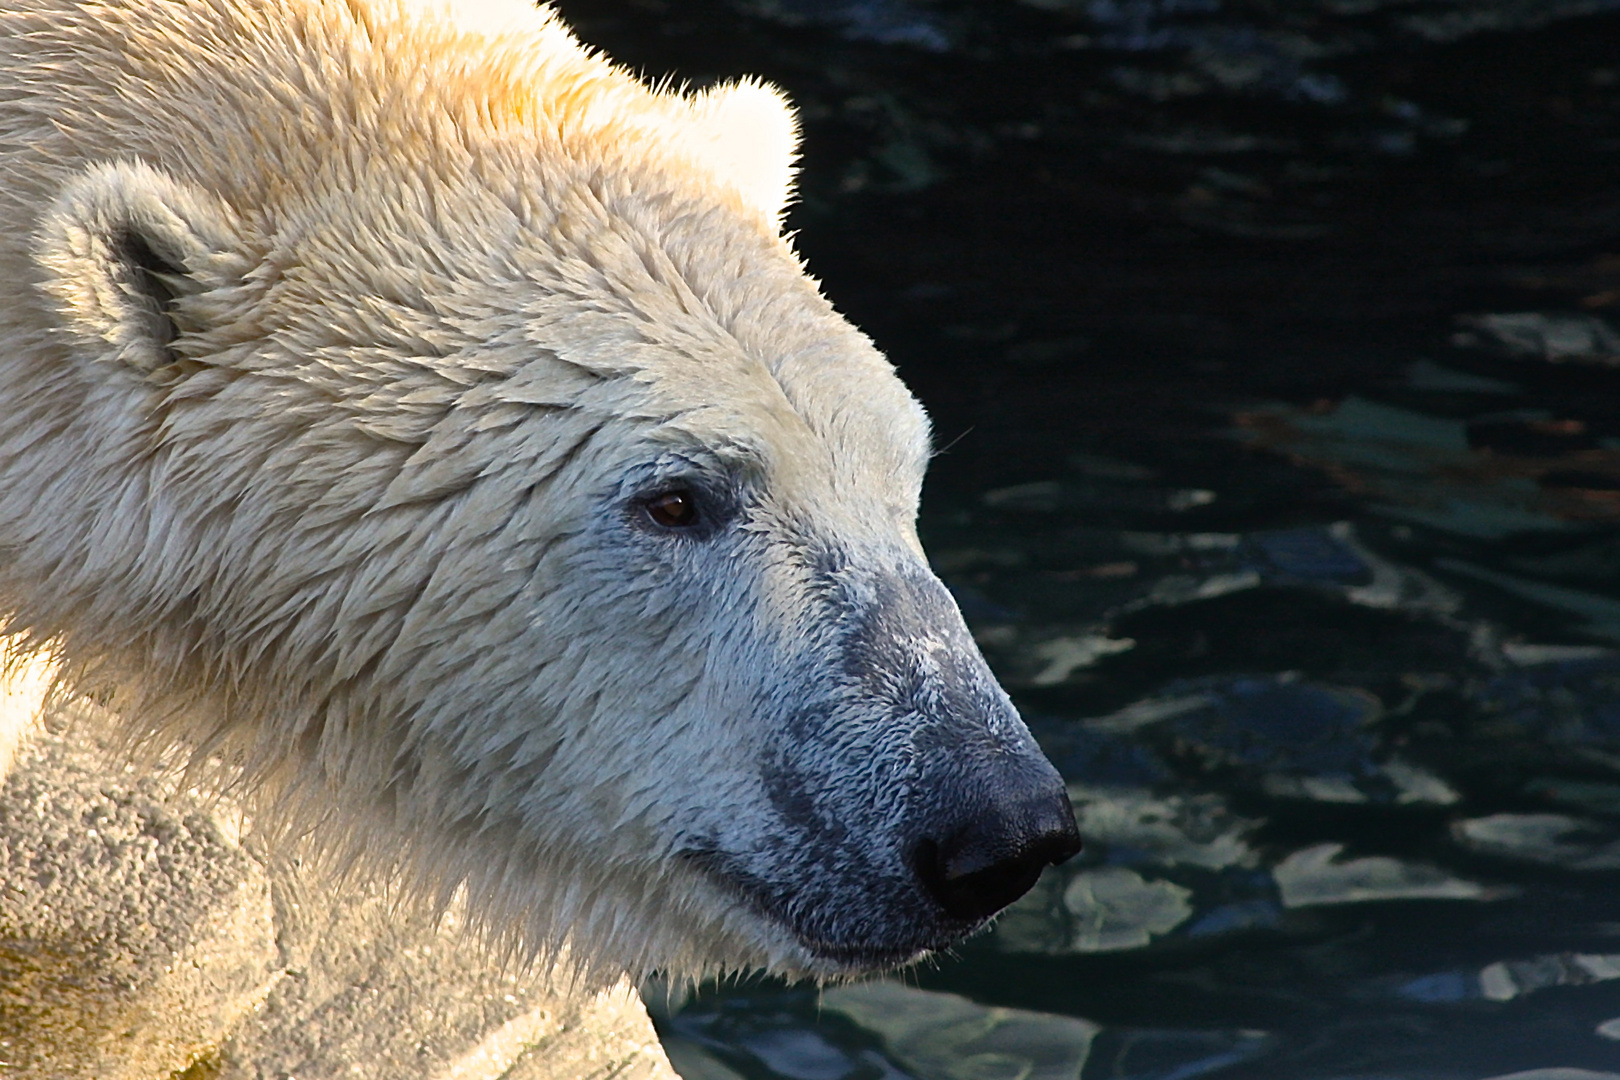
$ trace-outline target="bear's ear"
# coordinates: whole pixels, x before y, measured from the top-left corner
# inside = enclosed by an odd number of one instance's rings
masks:
[[[45,276],[43,287],[56,300],[64,331],[95,358],[121,361],[150,374],[176,360],[172,345],[184,329],[183,298],[240,280],[243,259],[239,252],[239,226],[234,214],[220,201],[138,161],[98,164],[71,180],[45,215],[35,240],[34,255]]]
[[[697,154],[717,175],[735,186],[747,202],[779,226],[792,192],[799,139],[798,116],[781,92],[761,82],[744,80],[698,94],[688,101],[696,124]]]

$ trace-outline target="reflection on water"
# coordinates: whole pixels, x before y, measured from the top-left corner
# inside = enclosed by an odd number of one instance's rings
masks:
[[[823,990],[751,981],[686,996],[649,992],[674,1062],[692,1080],[1440,1080],[1620,1078],[1620,165],[1620,3],[1600,0],[565,0],[586,39],[643,68],[697,80],[755,70],[787,86],[808,119],[799,244],[835,299],[886,348],[935,415],[941,445],[921,521],[925,542],[984,650],[1070,784],[1088,846],[955,956],[888,981]]]

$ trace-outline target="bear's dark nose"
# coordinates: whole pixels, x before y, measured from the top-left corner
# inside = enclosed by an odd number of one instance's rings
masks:
[[[1056,793],[1048,793],[982,814],[939,839],[923,839],[915,850],[913,867],[927,891],[951,918],[975,922],[989,917],[1026,893],[1035,883],[1046,866],[1060,864],[1079,852],[1082,845],[1068,797],[1060,787]]]

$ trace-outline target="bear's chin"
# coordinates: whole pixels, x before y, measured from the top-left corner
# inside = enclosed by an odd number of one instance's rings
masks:
[[[773,973],[794,978],[840,979],[884,972],[914,964],[990,927],[992,919],[963,922],[944,917],[919,919],[915,913],[896,913],[888,919],[876,920],[869,914],[858,921],[863,932],[846,939],[833,939],[806,926],[792,908],[753,881],[712,871],[705,876],[734,902],[742,905],[753,919],[772,959],[762,965]]]
[[[818,979],[841,979],[881,973],[915,964],[986,928],[990,920],[986,920],[981,924],[963,933],[942,934],[925,944],[908,943],[890,946],[879,943],[850,943],[819,941],[797,933],[790,927],[783,927],[794,939],[803,952],[804,960],[797,970],[787,974]]]
[[[883,949],[866,946],[844,946],[822,943],[805,942],[801,939],[801,946],[813,957],[814,967],[813,974],[819,977],[852,977],[889,971],[919,962],[946,945],[921,949]]]

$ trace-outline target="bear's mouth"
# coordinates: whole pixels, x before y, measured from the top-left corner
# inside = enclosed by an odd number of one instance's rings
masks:
[[[802,936],[796,935],[797,940],[816,960],[837,967],[840,974],[861,974],[895,969],[920,961],[936,950],[935,948],[885,950],[873,947],[836,945],[808,940]]]
[[[873,940],[869,929],[863,941],[834,940],[807,927],[784,892],[740,867],[723,853],[711,851],[686,852],[686,859],[700,869],[704,876],[742,903],[761,921],[788,933],[812,960],[806,973],[820,976],[865,974],[893,969],[915,963],[932,953],[951,946],[988,926],[988,918],[969,925],[938,917],[918,919],[916,911],[895,912],[890,923],[897,929],[892,942]],[[871,927],[870,915],[859,920],[864,927]]]

